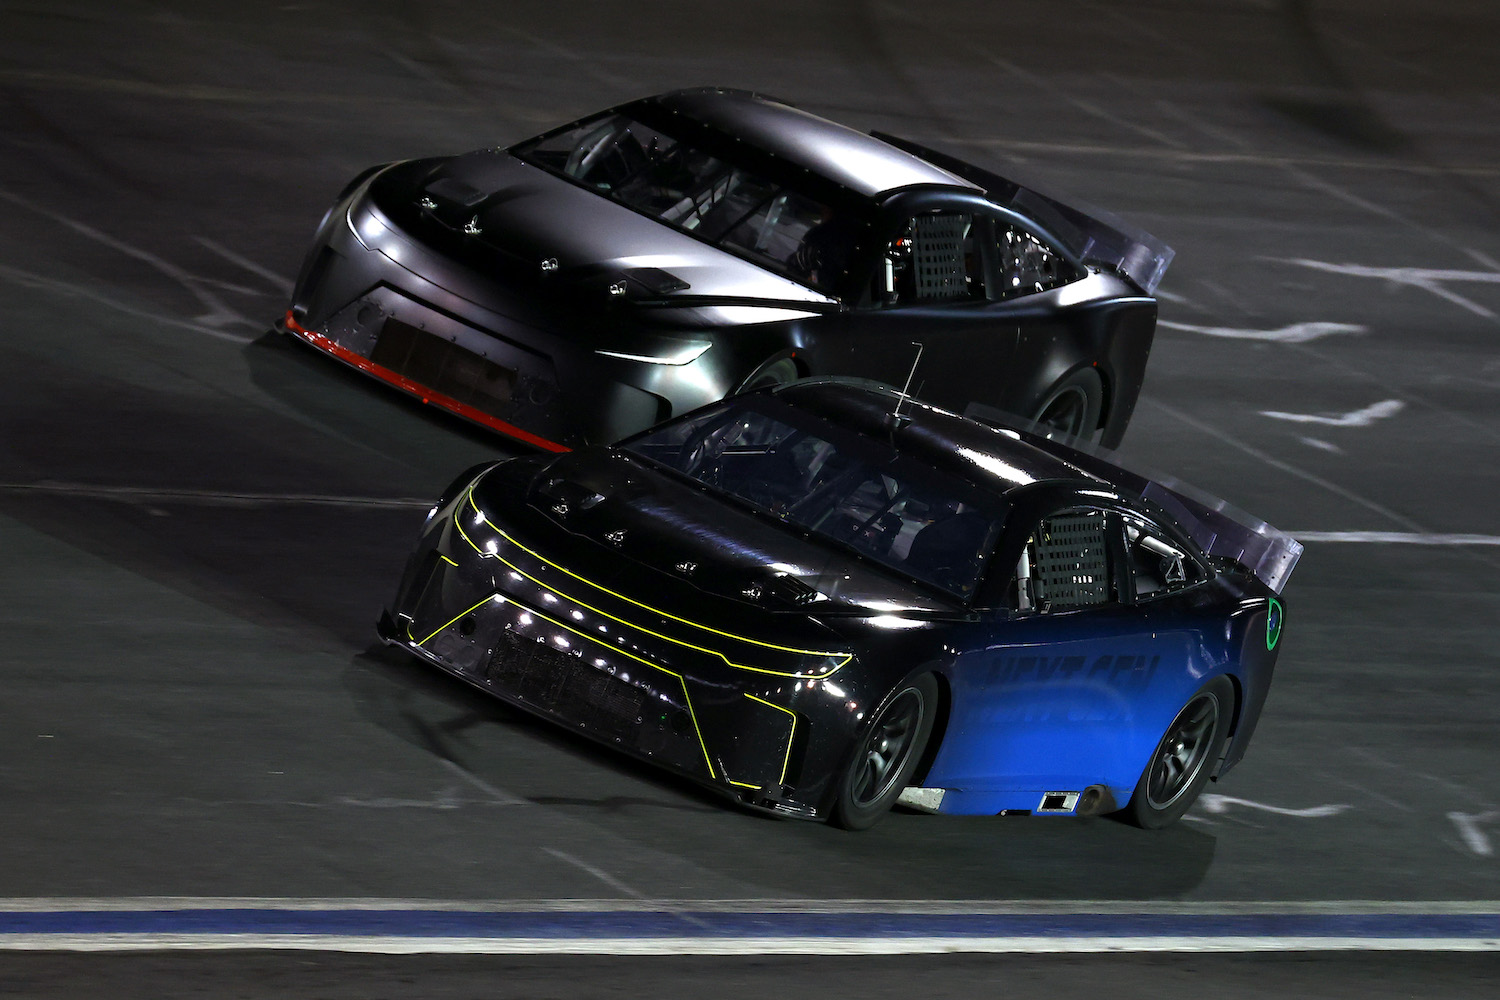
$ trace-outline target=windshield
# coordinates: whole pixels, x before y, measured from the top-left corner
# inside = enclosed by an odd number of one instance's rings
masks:
[[[825,540],[841,544],[864,557],[964,599],[973,595],[1002,524],[1002,504],[991,494],[901,454],[884,441],[861,436],[767,395],[737,397],[623,443],[622,447]]]
[[[601,194],[713,244],[750,256],[758,263],[831,294],[847,270],[854,229],[824,203],[621,114],[609,113],[517,146],[511,152],[522,160],[571,178]]]

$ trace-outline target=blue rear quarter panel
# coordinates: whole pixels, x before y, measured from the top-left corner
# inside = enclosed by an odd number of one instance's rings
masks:
[[[1230,675],[1238,692],[1264,690],[1259,674],[1269,675],[1272,655],[1264,649],[1265,600],[1233,598],[1211,583],[1202,593],[1180,595],[1141,605],[1082,610],[968,626],[968,634],[949,638],[957,652],[947,670],[952,702],[943,741],[923,784],[950,790],[941,812],[994,813],[1004,809],[1036,809],[1043,791],[1078,791],[1095,784],[1108,786],[1120,807],[1126,803],[1164,731],[1192,694],[1216,675]]]

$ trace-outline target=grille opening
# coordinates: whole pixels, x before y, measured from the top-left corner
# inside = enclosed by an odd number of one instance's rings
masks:
[[[642,723],[647,694],[643,689],[589,666],[580,658],[511,632],[505,632],[493,653],[487,671],[488,680],[504,684],[533,705],[569,718],[589,718],[592,727],[603,733],[620,738],[632,738]]]
[[[469,406],[492,415],[502,415],[509,411],[517,378],[515,370],[494,363],[447,340],[391,317],[385,320],[370,359],[377,364]]]

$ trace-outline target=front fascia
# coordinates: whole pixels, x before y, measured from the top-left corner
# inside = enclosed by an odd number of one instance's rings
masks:
[[[654,593],[650,602],[574,571],[557,544],[560,535],[517,506],[501,520],[479,509],[469,488],[431,520],[392,609],[392,639],[423,658],[513,703],[633,754],[729,792],[746,801],[795,815],[813,816],[858,713],[836,695],[855,662],[852,651],[805,617],[746,613],[743,623],[692,614]],[[826,643],[787,641],[798,636]]]
[[[436,406],[541,447],[607,442],[726,395],[768,354],[801,346],[800,322],[831,306],[818,296],[803,302],[774,297],[794,286],[586,192],[566,191],[603,213],[624,213],[640,236],[657,240],[640,259],[681,259],[678,270],[701,283],[691,296],[646,303],[609,294],[628,256],[605,262],[565,259],[554,274],[541,271],[539,260],[568,254],[540,245],[527,265],[501,260],[477,245],[462,262],[399,224],[373,202],[368,189],[384,175],[378,173],[331,210],[319,230],[294,292],[286,329],[317,348]],[[701,272],[740,295],[704,297]],[[385,339],[396,323],[398,342],[420,344],[393,357]],[[683,364],[656,363],[697,346],[702,352]],[[546,183],[567,188],[563,181],[542,177]],[[463,373],[457,382],[442,373]]]

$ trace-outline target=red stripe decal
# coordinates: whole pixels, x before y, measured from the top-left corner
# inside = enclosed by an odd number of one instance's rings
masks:
[[[314,347],[365,373],[381,380],[419,399],[424,403],[439,406],[475,423],[547,451],[566,452],[569,448],[522,429],[450,397],[432,390],[398,373],[379,365],[360,355],[343,347],[327,336],[308,330],[299,324],[289,309],[284,320],[287,329]]]

